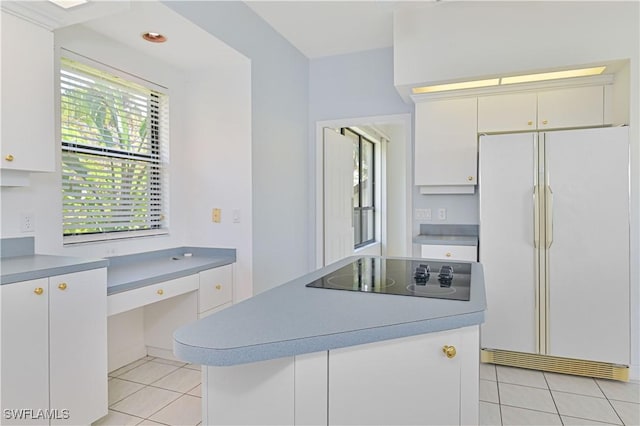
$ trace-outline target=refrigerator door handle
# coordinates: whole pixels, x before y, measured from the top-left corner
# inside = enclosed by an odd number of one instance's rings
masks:
[[[533,228],[534,236],[534,247],[536,250],[539,246],[539,189],[539,185],[535,184],[533,193],[534,201],[534,230]]]
[[[550,186],[547,184],[546,191],[546,222],[545,226],[546,232],[546,248],[549,249],[553,242],[553,192]]]

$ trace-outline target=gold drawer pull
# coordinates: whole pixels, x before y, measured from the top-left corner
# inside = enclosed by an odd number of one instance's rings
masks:
[[[548,124],[548,120],[543,120],[542,123],[544,125]]]
[[[215,286],[216,290],[221,290],[222,288],[223,287],[219,284],[218,284]]]
[[[473,176],[468,176],[467,179],[469,181],[473,181]]]
[[[442,349],[444,354],[450,359],[455,357],[457,353],[456,348],[453,346],[445,345]]]
[[[14,160],[14,156],[10,154],[8,154],[7,156],[6,154],[5,160],[9,162],[12,162]]]
[[[42,295],[44,291],[43,288],[39,287],[38,287],[34,289],[34,293],[37,295]]]
[[[448,252],[444,255],[447,257],[451,257],[452,255],[452,253]]]
[[[529,120],[531,121],[529,121],[526,123],[530,126],[533,125],[533,121]]]
[[[59,289],[64,291],[65,290],[67,289],[67,283],[60,283],[58,286]]]
[[[164,293],[163,289],[158,289],[157,292],[158,295],[163,295]]]

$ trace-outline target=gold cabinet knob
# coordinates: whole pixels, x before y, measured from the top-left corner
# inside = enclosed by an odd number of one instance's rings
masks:
[[[43,288],[39,287],[38,287],[34,289],[34,293],[37,295],[42,295],[44,291]]]
[[[530,120],[526,123],[530,126],[533,125],[533,121]]]
[[[219,284],[218,283],[215,287],[216,290],[221,290],[222,286]]]
[[[158,295],[163,295],[164,293],[163,289],[158,289],[157,292]]]
[[[469,181],[473,181],[474,177],[473,179],[473,176],[468,176],[467,179]]]
[[[542,123],[544,125],[548,124],[548,120],[543,120]]]
[[[454,346],[444,345],[442,349],[444,354],[448,357],[446,358],[453,358],[456,356],[457,352],[455,347]]]
[[[67,289],[67,283],[60,283],[58,286],[59,289],[64,291],[65,290]]]
[[[451,257],[452,255],[452,253],[448,252],[444,255],[447,257]]]
[[[12,162],[14,160],[14,156],[10,154],[8,154],[7,156],[6,154],[5,160],[9,162]]]

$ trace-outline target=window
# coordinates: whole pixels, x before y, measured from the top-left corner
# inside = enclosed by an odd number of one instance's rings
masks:
[[[342,128],[341,133],[353,140],[353,158],[354,168],[353,191],[354,243],[355,249],[371,243],[375,241],[375,195],[374,186],[375,180],[374,143],[370,140],[348,128]]]
[[[167,167],[165,154],[168,137],[168,97],[159,91],[140,84],[135,77],[116,72],[112,74],[70,59],[62,58],[60,74],[60,112],[62,163],[62,196],[63,234],[65,243],[102,240],[163,233],[168,233],[165,218],[165,178]]]

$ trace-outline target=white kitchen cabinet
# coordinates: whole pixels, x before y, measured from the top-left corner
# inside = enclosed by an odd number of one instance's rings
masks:
[[[605,117],[605,91],[602,85],[552,89],[537,91],[508,93],[483,96],[478,97],[478,133],[506,132],[599,126],[606,124]]]
[[[579,87],[549,90],[538,92],[538,129],[552,129],[593,126],[600,126],[604,124],[604,90],[603,86],[586,86],[584,87]]]
[[[2,120],[1,137],[2,143],[0,165],[0,169],[4,170],[28,172],[32,171],[47,172],[55,171],[55,152],[54,119],[55,115],[54,98],[54,38],[52,32],[3,11],[1,15],[2,32],[1,37],[1,81],[2,93],[1,108]]]
[[[0,417],[0,424],[43,424],[43,420],[29,420],[19,421],[14,418],[7,419],[4,410],[32,408],[49,408],[49,360],[47,355],[49,350],[48,310],[48,278],[39,279],[0,286],[1,343],[0,374],[1,383],[0,404],[4,414]]]
[[[479,396],[479,326],[471,326],[458,329],[396,339],[315,353],[224,367],[203,367],[203,424],[218,425],[272,424],[285,425],[329,425],[478,424]],[[450,347],[450,358],[442,349]]]
[[[466,261],[470,261],[477,262],[477,246],[449,245],[421,245],[421,257],[426,258],[443,260]]]
[[[515,93],[500,94],[487,96],[480,96],[478,99],[478,132],[503,132],[518,131],[528,129],[535,129],[537,121],[537,96],[535,92],[519,92]]]
[[[55,410],[51,420],[41,417],[34,422],[17,422],[13,419],[7,420],[7,424],[89,424],[107,414],[106,269],[102,268],[35,280],[4,285],[0,287],[2,299],[2,356],[1,360],[2,384],[2,409],[30,409]]]
[[[414,171],[415,185],[420,186],[422,193],[474,193],[474,186],[477,182],[477,98],[462,98],[415,101],[415,142]]]
[[[205,316],[213,309],[232,302],[233,288],[233,265],[227,265],[200,272],[199,277],[198,312],[201,316]]]

